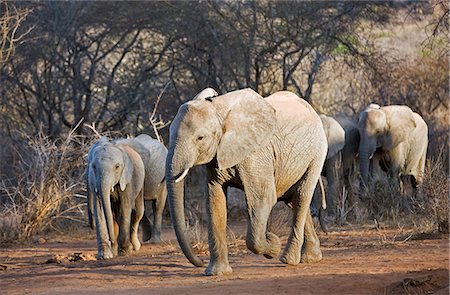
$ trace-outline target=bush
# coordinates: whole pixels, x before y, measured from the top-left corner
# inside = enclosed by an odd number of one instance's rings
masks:
[[[436,161],[427,161],[424,178],[423,189],[423,198],[421,207],[425,209],[425,214],[433,225],[433,229],[443,233],[449,233],[449,183],[448,172],[445,168],[445,163],[440,156]]]
[[[85,191],[84,177],[85,157],[91,142],[88,138],[75,135],[73,131],[60,140],[52,141],[41,133],[35,138],[29,137],[25,151],[20,154],[21,159],[18,165],[18,174],[15,180],[0,182],[0,192],[8,197],[0,216],[0,238],[2,242],[10,242],[16,240],[23,240],[56,227],[64,220],[69,220],[77,222],[84,222],[84,213],[82,208],[85,204],[84,200],[85,196],[79,193]]]

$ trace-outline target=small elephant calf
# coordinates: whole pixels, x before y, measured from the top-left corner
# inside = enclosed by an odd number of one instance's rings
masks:
[[[139,135],[138,137],[129,139],[120,139],[110,142],[105,138],[100,139],[91,149],[88,155],[87,179],[88,185],[88,203],[89,223],[94,229],[94,220],[97,229],[98,259],[110,258],[117,254],[119,248],[119,254],[126,255],[130,253],[132,249],[139,250],[140,244],[136,234],[140,220],[143,228],[143,241],[160,242],[162,215],[166,200],[166,188],[164,179],[165,171],[165,161],[167,150],[162,144],[147,135]],[[144,211],[144,200],[153,203],[153,221],[149,220]],[[116,240],[117,236],[113,227],[117,220],[119,226],[119,246]]]
[[[131,253],[132,249],[139,250],[140,244],[137,234],[139,223],[144,214],[144,207],[143,194],[145,174],[144,164],[138,153],[129,146],[110,142],[105,138],[101,138],[90,150],[88,156],[87,179],[88,185],[89,219],[93,228],[92,218],[94,220],[97,233],[98,259],[111,258],[117,254],[126,255]],[[119,227],[118,240],[114,228],[116,221]]]

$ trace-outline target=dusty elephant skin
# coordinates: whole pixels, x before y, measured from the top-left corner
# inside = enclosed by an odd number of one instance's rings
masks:
[[[342,174],[346,190],[349,196],[350,207],[354,202],[352,188],[350,184],[350,174],[356,165],[358,154],[360,139],[357,121],[347,116],[340,116],[332,117],[324,115],[320,115],[328,143],[328,150],[322,173],[327,180],[327,191],[326,195],[327,213],[334,215],[336,207],[336,198],[339,194],[337,186],[338,181],[337,177]],[[319,203],[319,198],[317,190],[315,196],[316,201],[312,203],[315,208],[321,211]],[[323,218],[324,213],[319,211],[319,218]],[[336,167],[341,167],[340,171]],[[323,221],[321,219],[321,226]]]
[[[253,252],[271,258],[279,255],[281,248],[280,239],[274,234],[267,231],[267,221],[272,208],[277,201],[283,201],[292,206],[294,215],[293,225],[285,248],[280,258],[283,263],[295,265],[301,262],[315,262],[321,260],[320,243],[315,232],[309,208],[313,192],[320,175],[327,151],[327,142],[320,118],[310,105],[292,93],[286,91],[278,92],[264,99],[251,89],[238,90],[219,96],[213,89],[207,88],[200,93],[192,100],[182,105],[172,123],[170,129],[169,151],[166,163],[166,177],[168,193],[168,202],[173,224],[181,249],[190,262],[197,266],[202,266],[203,262],[194,255],[187,238],[184,214],[184,178],[192,166],[206,164],[209,195],[206,201],[207,207],[210,259],[206,275],[220,275],[232,272],[228,259],[228,251],[226,241],[226,231],[227,217],[224,189],[230,186],[243,189],[246,196],[248,223],[246,241],[247,247]]]
[[[129,146],[111,143],[103,137],[90,150],[88,156],[88,168],[87,173],[89,210],[90,222],[94,218],[97,237],[98,259],[111,258],[117,254],[126,255],[130,254],[132,250],[139,250],[141,245],[137,236],[139,223],[144,213],[144,207],[143,194],[145,173],[144,164],[138,153]],[[118,237],[114,228],[117,221],[119,229]],[[93,222],[90,227],[95,227]]]
[[[361,141],[359,150],[360,164],[360,171],[364,184],[368,183],[370,174],[375,175],[382,170],[388,171],[390,175],[397,178],[402,175],[412,175],[416,187],[422,183],[428,143],[428,129],[427,125],[420,115],[412,111],[409,107],[400,105],[394,105],[382,107],[372,104],[361,113],[358,124],[361,137]]]
[[[142,134],[134,138],[115,140],[115,144],[125,145],[130,147],[136,151],[140,156],[144,164],[145,171],[144,190],[144,203],[151,205],[146,207],[145,213],[141,222],[143,233],[143,241],[149,241],[152,243],[157,243],[161,242],[161,229],[163,213],[166,202],[167,193],[165,181],[165,163],[167,155],[167,149],[163,144],[146,134]],[[146,210],[150,208],[153,212],[153,218],[151,221],[147,216],[151,213]]]

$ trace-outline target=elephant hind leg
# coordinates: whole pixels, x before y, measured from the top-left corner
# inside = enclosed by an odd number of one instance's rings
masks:
[[[306,216],[305,229],[305,240],[302,248],[301,261],[303,263],[312,263],[320,261],[322,258],[322,254],[320,248],[320,242],[315,231],[314,226],[310,212],[308,211]]]
[[[280,261],[287,264],[295,265],[301,262],[301,250],[306,239],[304,250],[305,259],[303,259],[304,262],[317,261],[321,260],[320,244],[314,229],[309,209],[310,204],[315,188],[317,182],[321,172],[321,166],[312,163],[306,172],[296,184],[298,192],[293,199],[293,214],[294,212],[293,226],[285,248],[281,257],[280,256]]]
[[[426,149],[422,154],[417,164],[411,173],[413,177],[413,185],[416,189],[417,188],[423,183],[423,176],[425,170],[426,158]]]
[[[160,243],[161,241],[161,237],[162,217],[166,201],[167,193],[165,187],[164,187],[158,197],[153,204],[153,212],[154,220],[152,230],[152,235],[151,242],[154,243]]]

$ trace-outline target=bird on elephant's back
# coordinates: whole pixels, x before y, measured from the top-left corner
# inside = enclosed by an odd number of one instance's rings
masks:
[[[281,250],[280,238],[267,230],[267,221],[272,208],[277,201],[283,201],[291,205],[294,215],[294,219],[289,239],[280,259],[284,263],[296,265],[300,262],[315,262],[321,259],[320,243],[315,232],[309,208],[314,188],[318,180],[327,152],[326,137],[319,117],[309,104],[292,93],[286,91],[278,92],[265,99],[251,89],[238,90],[219,96],[213,89],[209,88],[199,93],[194,99],[181,105],[170,127],[169,149],[166,164],[166,179],[168,194],[168,202],[174,229],[181,248],[190,262],[197,266],[202,266],[203,262],[193,253],[187,237],[184,213],[184,178],[193,166],[205,164],[207,168],[208,187],[207,206],[210,258],[206,271],[206,275],[218,275],[232,272],[228,259],[228,253],[226,239],[226,201],[224,189],[228,187],[236,187],[244,190],[246,199],[248,220],[246,243],[248,248],[253,252],[271,258],[278,256]]]

